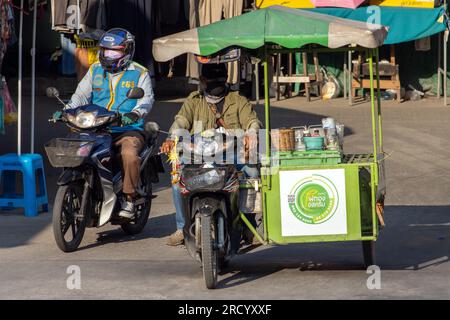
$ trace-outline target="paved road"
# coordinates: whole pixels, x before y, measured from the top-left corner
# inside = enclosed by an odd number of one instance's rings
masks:
[[[174,230],[174,212],[167,176],[157,187],[157,197],[154,201],[150,220],[144,232],[136,237],[125,236],[116,226],[88,230],[79,251],[71,254],[61,253],[54,243],[50,224],[51,216],[45,213],[36,218],[24,218],[19,212],[0,212],[0,298],[75,299],[108,298],[145,299],[270,299],[274,298],[305,299],[438,298],[450,298],[450,178],[450,108],[444,108],[434,100],[406,104],[388,103],[383,104],[386,149],[390,154],[387,164],[388,188],[386,215],[387,228],[382,233],[377,245],[378,262],[381,269],[381,290],[369,290],[366,285],[368,275],[363,268],[360,243],[297,245],[267,247],[238,257],[233,260],[227,273],[220,276],[220,289],[212,291],[204,289],[201,270],[182,247],[172,248],[165,246],[166,237]],[[273,125],[280,126],[320,123],[321,117],[332,116],[346,124],[348,134],[345,141],[346,152],[370,152],[370,110],[367,104],[349,107],[341,100],[326,103],[318,102],[306,103],[302,97],[275,103]],[[51,137],[65,132],[62,126],[50,127],[45,119],[56,108],[48,98],[39,98],[37,111],[37,150],[42,153],[42,144]],[[181,100],[157,102],[152,115],[165,129],[181,104]],[[79,266],[81,271],[81,290],[67,290],[67,268],[73,265]],[[6,136],[0,137],[0,153],[14,151],[15,139],[13,128],[9,128]],[[58,173],[47,166],[49,197],[54,198],[54,184]],[[28,132],[23,142],[28,146]],[[27,129],[29,119],[24,120]]]

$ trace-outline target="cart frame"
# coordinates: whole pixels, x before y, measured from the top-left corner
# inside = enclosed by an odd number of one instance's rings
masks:
[[[378,48],[372,49],[354,46],[336,49],[307,47],[296,49],[286,49],[265,45],[263,51],[265,111],[266,141],[266,152],[261,169],[264,235],[259,234],[247,218],[245,214],[241,212],[234,222],[235,224],[240,220],[247,226],[261,245],[274,244],[305,243],[350,241],[377,241],[379,230],[377,212],[377,204],[379,195],[380,171],[384,174],[384,157],[382,127],[380,82],[379,73],[379,53]],[[373,151],[369,154],[346,155],[344,163],[333,165],[300,165],[280,166],[276,168],[271,166],[271,138],[270,134],[271,124],[271,113],[269,92],[268,61],[271,54],[298,52],[347,52],[349,51],[360,51],[365,52],[369,65],[371,88],[370,86]],[[345,173],[347,234],[326,235],[282,236],[281,228],[280,189],[280,171],[297,170],[325,170],[328,169],[343,169]],[[365,171],[370,178],[365,180],[361,178],[361,171]]]

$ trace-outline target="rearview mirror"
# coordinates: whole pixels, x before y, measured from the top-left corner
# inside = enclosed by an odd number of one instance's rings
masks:
[[[157,135],[160,131],[160,126],[155,122],[147,122],[145,125],[145,131],[149,134],[153,136]]]
[[[138,87],[137,87],[130,89],[127,93],[127,98],[130,99],[140,99],[144,97],[145,93],[143,89]]]
[[[58,98],[60,94],[59,93],[58,89],[57,89],[54,87],[49,87],[46,89],[46,93],[47,97],[52,98]]]

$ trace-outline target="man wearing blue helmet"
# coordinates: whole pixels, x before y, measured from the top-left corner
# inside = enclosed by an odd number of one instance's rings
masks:
[[[126,95],[130,88],[141,87],[145,93],[144,97],[138,100],[129,100],[120,106],[120,112],[122,116],[122,127],[111,127],[115,145],[122,156],[123,186],[123,192],[125,196],[122,202],[122,209],[119,215],[128,218],[133,218],[135,211],[134,199],[139,179],[140,160],[139,155],[145,144],[145,137],[143,131],[144,118],[151,109],[154,101],[153,90],[148,70],[142,66],[132,61],[135,49],[135,43],[134,36],[127,30],[116,28],[106,32],[99,41],[99,62],[93,64],[79,84],[68,105],[69,109],[92,103],[114,111],[126,99]],[[55,114],[54,118],[60,116]]]

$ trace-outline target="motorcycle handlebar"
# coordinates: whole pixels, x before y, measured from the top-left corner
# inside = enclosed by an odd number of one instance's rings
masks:
[[[53,117],[51,118],[50,119],[49,117],[48,122],[56,123],[57,122],[61,122],[64,120],[62,118],[58,119],[54,119]]]
[[[60,115],[62,116],[58,119],[56,119],[53,117],[50,118],[49,117],[48,122],[53,123],[60,122],[64,122],[65,120],[65,119],[64,115]]]

